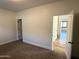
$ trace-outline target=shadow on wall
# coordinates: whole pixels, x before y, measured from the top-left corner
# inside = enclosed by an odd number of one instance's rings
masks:
[[[73,34],[73,38],[72,51],[72,55],[73,57],[77,57],[79,59],[79,13],[76,13],[74,16],[74,21]],[[72,59],[73,59],[73,58],[72,57]]]

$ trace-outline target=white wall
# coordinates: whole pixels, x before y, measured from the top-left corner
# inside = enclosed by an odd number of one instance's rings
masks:
[[[16,13],[5,9],[0,9],[0,45],[5,43],[10,42],[16,40]]]
[[[53,27],[52,32],[53,36],[52,37],[53,42],[57,39],[58,31],[58,26],[59,16],[53,16],[53,20],[52,29]]]
[[[65,0],[67,1],[62,1],[54,3],[43,5],[28,9],[27,9],[17,12],[17,18],[19,18],[23,19],[23,41],[25,42],[39,46],[50,49],[53,48],[51,46],[52,40],[51,39],[52,27],[52,23],[53,15],[58,15],[68,13],[69,13],[73,8],[76,13],[79,12],[79,6],[78,8],[79,2],[78,4],[79,1],[77,0]]]

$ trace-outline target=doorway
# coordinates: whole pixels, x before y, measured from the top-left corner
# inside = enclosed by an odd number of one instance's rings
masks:
[[[59,25],[58,23],[59,26],[58,27],[59,31],[58,29],[58,33],[59,39],[58,37],[59,46],[65,49],[67,39],[68,29],[68,17],[70,16],[66,15],[63,15],[59,16]]]
[[[18,40],[22,41],[23,37],[22,36],[22,19],[18,19],[17,21],[18,27]]]
[[[56,51],[60,53],[64,53],[66,55],[67,59],[71,59],[71,53],[72,43],[72,39],[73,25],[73,12],[68,13],[70,14],[63,15],[53,16],[53,20],[52,33],[52,50]]]
[[[65,52],[66,43],[67,37],[68,30],[67,32],[68,26],[68,16],[66,15],[61,15],[59,16],[53,16],[53,31],[52,29],[53,33],[52,39],[53,41],[53,46],[54,50],[58,50],[56,51],[61,50],[61,52]]]

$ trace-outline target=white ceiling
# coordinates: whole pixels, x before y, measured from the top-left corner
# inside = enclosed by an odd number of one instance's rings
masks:
[[[1,8],[5,8],[10,10],[17,11],[27,8],[29,8],[40,5],[53,2],[60,1],[58,0],[0,0],[0,6]]]

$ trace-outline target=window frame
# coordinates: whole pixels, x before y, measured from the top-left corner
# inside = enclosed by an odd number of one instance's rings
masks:
[[[68,26],[68,21],[61,21],[61,28],[67,28],[68,27],[67,24]],[[63,26],[64,22],[66,23],[66,26]]]

